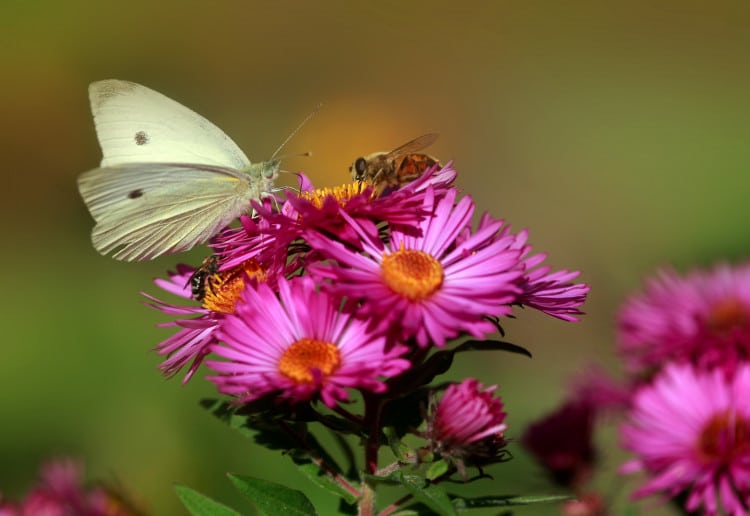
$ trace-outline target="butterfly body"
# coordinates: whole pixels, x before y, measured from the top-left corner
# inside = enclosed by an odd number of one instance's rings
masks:
[[[207,241],[235,218],[251,209],[251,202],[271,193],[280,165],[278,160],[252,163],[237,145],[217,127],[197,113],[155,91],[135,83],[117,80],[94,82],[88,89],[97,135],[103,154],[100,167],[84,173],[78,178],[79,191],[96,223],[92,233],[92,243],[100,254],[113,253],[114,258],[127,261],[149,260],[162,255],[184,251]]]

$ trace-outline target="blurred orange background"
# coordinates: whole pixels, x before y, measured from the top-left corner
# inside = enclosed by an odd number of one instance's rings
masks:
[[[184,514],[171,488],[183,483],[248,512],[223,475],[225,471],[264,475],[305,490],[325,515],[334,508],[279,455],[260,449],[221,425],[197,406],[197,400],[215,392],[199,375],[187,386],[161,378],[155,368],[160,359],[150,349],[170,333],[153,327],[165,318],[142,306],[138,291],[157,292],[150,280],[181,261],[199,263],[205,249],[148,263],[124,264],[95,253],[88,238],[93,223],[76,191],[76,175],[99,164],[100,155],[88,106],[87,85],[96,79],[117,78],[140,82],[192,108],[226,131],[254,161],[265,159],[319,101],[324,107],[289,143],[287,152],[313,151],[313,157],[286,159],[284,169],[306,171],[317,185],[335,185],[348,180],[348,166],[361,154],[390,149],[429,131],[441,134],[429,153],[456,164],[459,185],[485,210],[531,232],[531,242],[555,268],[580,269],[592,289],[582,323],[568,324],[524,310],[506,326],[508,339],[531,349],[534,359],[505,355],[462,356],[453,376],[472,374],[499,387],[508,409],[511,437],[561,399],[565,380],[594,361],[616,370],[612,322],[618,305],[655,267],[672,264],[681,269],[722,259],[741,260],[750,252],[750,234],[747,230],[750,151],[749,3],[743,2],[449,2],[182,2],[4,1],[0,6],[1,112],[0,139],[6,195],[2,204],[4,294],[0,303],[5,330],[0,376],[0,492],[19,497],[32,480],[39,462],[51,454],[73,454],[86,459],[90,475],[118,482],[152,513]],[[478,493],[544,493],[555,491],[517,445],[511,445],[515,460],[490,471],[496,477],[477,488]],[[612,473],[623,456],[607,450],[603,465]],[[607,474],[599,482],[606,491],[620,483]],[[550,514],[550,507],[518,510],[518,514]],[[617,438],[610,431],[600,437],[609,448]],[[612,497],[624,499],[628,488],[619,488]]]

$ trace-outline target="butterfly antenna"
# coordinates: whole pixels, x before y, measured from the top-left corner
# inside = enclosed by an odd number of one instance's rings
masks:
[[[270,159],[274,159],[278,154],[298,131],[321,109],[323,103],[318,103],[312,112],[308,115],[305,118],[281,144],[272,155]]]

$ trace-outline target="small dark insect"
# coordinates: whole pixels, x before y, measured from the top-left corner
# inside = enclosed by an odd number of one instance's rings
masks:
[[[210,277],[218,272],[218,263],[216,254],[204,259],[200,267],[196,269],[189,279],[188,282],[191,288],[192,297],[197,301],[202,302],[206,295],[207,289],[210,289]]]
[[[129,191],[128,198],[133,199],[139,198],[139,197],[143,196],[143,192],[141,189],[137,189],[130,192]]]

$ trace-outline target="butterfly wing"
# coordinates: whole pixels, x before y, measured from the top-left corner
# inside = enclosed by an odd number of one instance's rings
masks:
[[[251,164],[247,157],[231,138],[205,118],[175,101],[142,85],[122,80],[104,80],[90,84],[89,95],[98,139],[103,153],[101,168],[131,163],[197,163],[242,170]]]
[[[261,194],[258,187],[251,184],[247,175],[234,169],[207,165],[160,163],[136,163],[94,169],[84,173],[78,179],[79,190],[96,223],[92,233],[92,241],[96,250],[104,255],[122,247],[112,255],[116,259],[128,261],[148,260],[162,255],[184,251],[208,240],[231,221],[250,208],[250,200],[259,198]]]

